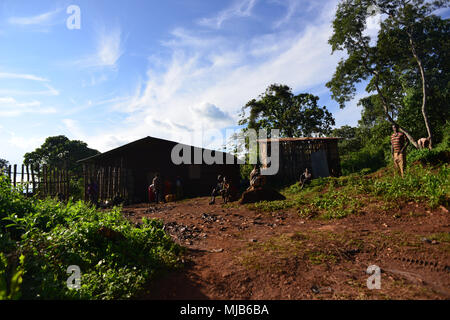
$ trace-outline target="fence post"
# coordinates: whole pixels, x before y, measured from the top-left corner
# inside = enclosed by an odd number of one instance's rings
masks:
[[[29,195],[29,186],[30,178],[29,171],[29,167],[27,164],[26,167],[27,180],[26,187],[26,194],[28,198]]]
[[[87,175],[86,169],[86,165],[87,164],[83,163],[83,176],[84,192],[84,201],[87,201],[87,179],[86,175]]]
[[[43,187],[39,189],[43,189],[43,197],[45,198],[47,195],[48,184],[47,175],[47,166],[45,165],[43,165],[42,176],[42,181]]]
[[[16,186],[16,180],[17,168],[17,164],[14,164],[13,179],[13,185],[15,189]]]

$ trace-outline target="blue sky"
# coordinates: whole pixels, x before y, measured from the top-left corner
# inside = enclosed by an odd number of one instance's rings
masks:
[[[343,111],[331,99],[325,84],[332,76],[340,55],[332,55],[327,41],[331,34],[331,24],[337,0],[243,0],[239,1],[207,0],[176,0],[166,1],[134,0],[86,0],[68,1],[0,0],[0,157],[15,163],[21,163],[23,154],[41,145],[48,136],[64,134],[71,139],[79,139],[87,142],[90,147],[105,151],[148,135],[213,148],[222,144],[220,134],[226,128],[235,128],[240,109],[246,102],[262,93],[272,83],[288,84],[295,93],[310,92],[319,96],[321,105],[326,105],[335,116],[337,127],[346,124],[355,125],[360,116],[355,100]],[[66,10],[71,4],[80,7],[80,29],[69,29],[65,23],[70,16]],[[206,132],[202,141],[193,138],[198,131]]]

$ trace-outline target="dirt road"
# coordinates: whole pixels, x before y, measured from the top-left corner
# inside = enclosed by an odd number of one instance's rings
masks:
[[[137,224],[144,217],[162,219],[175,241],[188,248],[185,258],[185,268],[154,282],[142,299],[450,299],[450,245],[449,241],[450,223],[448,211],[442,207],[431,210],[414,203],[400,204],[397,209],[386,210],[374,203],[357,213],[341,219],[333,220],[301,219],[295,209],[272,212],[259,212],[248,206],[240,206],[235,202],[227,206],[220,204],[208,205],[209,198],[205,197],[158,205],[141,204],[124,208],[124,215]],[[371,264],[381,268],[381,288],[369,290],[367,286],[367,269]]]

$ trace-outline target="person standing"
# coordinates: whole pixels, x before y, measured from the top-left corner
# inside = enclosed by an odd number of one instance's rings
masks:
[[[98,186],[95,180],[92,179],[89,184],[88,187],[88,194],[90,202],[96,206],[98,205]]]
[[[155,200],[158,205],[159,202],[163,202],[163,196],[162,194],[163,190],[162,182],[159,173],[156,173],[156,174],[152,182],[155,194]]]
[[[218,175],[216,184],[212,191],[211,196],[211,201],[208,203],[211,205],[215,203],[215,197],[221,194],[221,190],[223,189],[223,179],[222,175]]]
[[[399,131],[399,126],[396,124],[392,125],[393,133],[391,136],[391,153],[393,157],[395,171],[399,171],[403,179],[404,174],[404,170],[406,165],[406,147],[410,144],[405,134]]]

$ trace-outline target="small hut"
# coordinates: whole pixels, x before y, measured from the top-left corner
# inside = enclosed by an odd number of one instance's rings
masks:
[[[338,149],[338,142],[339,138],[329,137],[309,137],[307,138],[279,138],[275,140],[279,143],[279,169],[277,174],[268,177],[269,182],[280,185],[284,185],[294,183],[299,180],[301,173],[307,168],[312,174],[313,178],[333,176],[341,176],[341,170]],[[258,139],[261,163],[263,168],[267,166],[269,157],[271,156],[271,144],[275,139]]]

